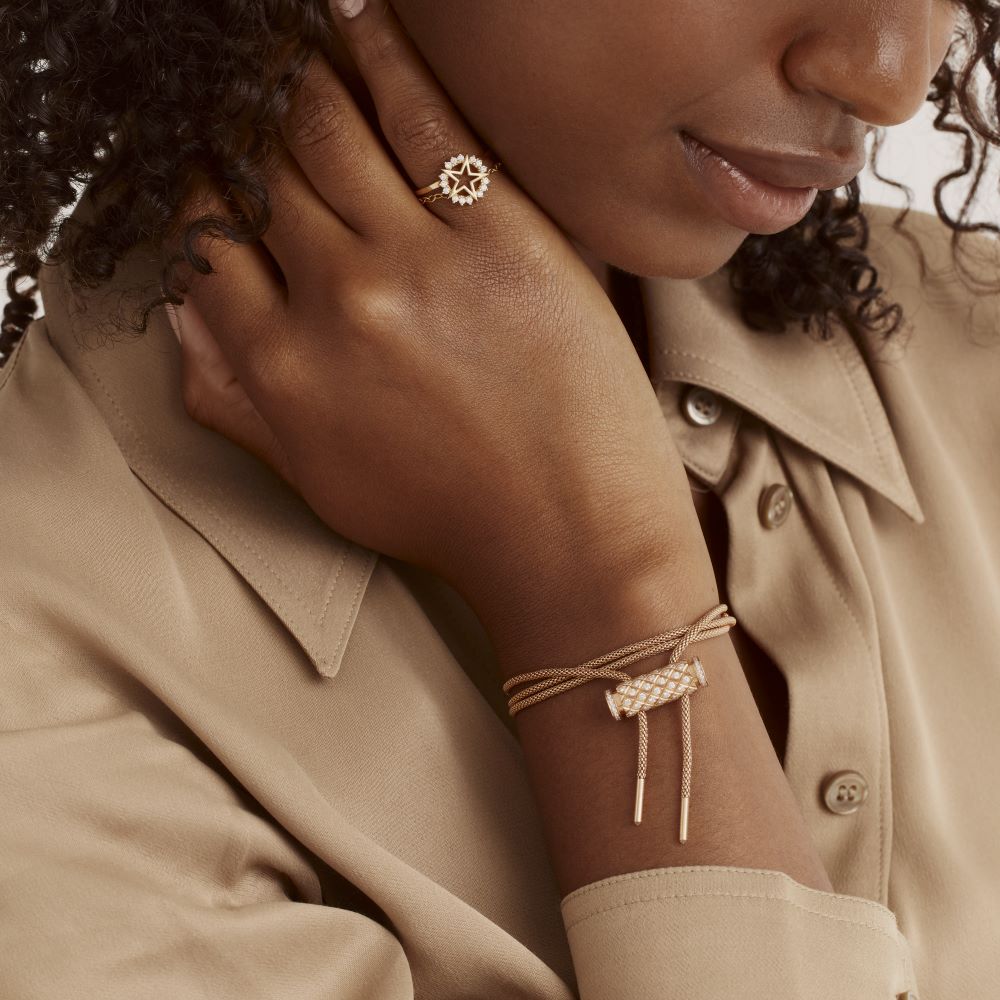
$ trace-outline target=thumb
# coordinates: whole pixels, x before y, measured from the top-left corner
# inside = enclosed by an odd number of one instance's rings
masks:
[[[180,344],[182,359],[182,397],[186,411],[196,422],[224,436],[257,457],[295,488],[295,480],[284,449],[241,385],[235,373],[193,302],[189,299],[180,305],[166,304],[165,308],[169,322]]]

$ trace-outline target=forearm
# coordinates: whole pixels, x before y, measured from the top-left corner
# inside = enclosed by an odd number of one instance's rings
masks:
[[[694,750],[694,777],[688,843],[678,843],[680,768],[681,764],[680,703],[672,702],[649,711],[649,761],[641,825],[633,823],[638,719],[613,720],[602,693],[613,681],[591,681],[520,710],[515,720],[562,894],[609,875],[664,866],[722,865],[781,870],[806,885],[825,890],[832,888],[815,850],[751,694],[728,633],[687,647],[702,659],[710,682],[691,696]],[[584,601],[568,585],[566,606],[548,606],[543,617],[519,631],[504,631],[498,650],[503,680],[536,667],[577,664],[629,643],[691,622],[720,601],[708,553],[694,545],[676,550],[662,570],[594,578]],[[668,661],[668,652],[636,661],[625,669],[634,677]]]

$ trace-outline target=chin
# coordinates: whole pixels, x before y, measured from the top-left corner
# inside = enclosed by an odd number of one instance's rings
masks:
[[[749,235],[722,223],[708,224],[703,220],[698,224],[680,222],[670,225],[656,219],[656,223],[624,232],[605,232],[602,239],[590,243],[581,236],[579,240],[601,258],[616,267],[640,277],[666,277],[678,279],[692,279],[704,277],[717,271],[729,261]]]

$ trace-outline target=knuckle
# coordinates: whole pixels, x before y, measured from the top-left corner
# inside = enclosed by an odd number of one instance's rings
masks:
[[[423,103],[417,105],[404,106],[394,111],[384,125],[388,138],[395,148],[403,148],[419,154],[440,155],[453,144],[448,112],[443,106]]]
[[[296,102],[290,114],[289,126],[293,140],[298,145],[305,148],[321,145],[332,145],[334,149],[339,149],[341,145],[349,145],[349,124],[348,107],[340,95],[334,92],[326,92],[319,94],[312,94]]]
[[[363,68],[367,69],[391,63],[401,57],[404,51],[403,41],[398,30],[393,25],[379,20],[364,37],[358,39],[356,48],[357,60]]]
[[[366,341],[385,342],[403,328],[408,307],[407,298],[400,283],[369,279],[357,282],[345,291],[340,302],[349,328],[358,337]]]

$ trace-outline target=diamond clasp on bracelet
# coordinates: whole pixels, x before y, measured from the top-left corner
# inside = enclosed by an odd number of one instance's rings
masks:
[[[708,683],[700,658],[696,657],[691,662],[683,661],[665,665],[654,670],[618,684],[614,690],[606,689],[605,696],[611,712],[616,720],[629,717],[689,694]]]
[[[707,684],[707,677],[701,659],[695,656],[692,661],[679,661],[667,664],[647,673],[620,682],[614,690],[606,689],[605,697],[613,717],[618,720],[639,715],[639,762],[635,793],[634,822],[638,826],[642,819],[648,738],[648,726],[645,714],[648,710],[674,700],[682,699],[682,730],[684,757],[680,811],[679,841],[684,844],[687,840],[690,794],[690,771],[691,747],[689,695]]]

